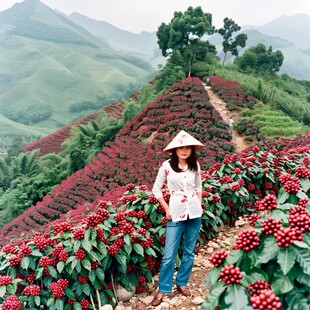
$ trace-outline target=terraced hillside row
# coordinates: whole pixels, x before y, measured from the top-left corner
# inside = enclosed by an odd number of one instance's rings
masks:
[[[70,137],[71,133],[71,129],[75,126],[83,124],[87,124],[90,120],[95,119],[97,115],[103,112],[106,112],[108,116],[118,119],[122,119],[122,114],[124,107],[123,101],[118,101],[107,106],[101,109],[70,124],[66,126],[61,128],[53,133],[33,142],[28,144],[23,147],[23,151],[27,152],[32,151],[38,149],[40,150],[39,156],[43,156],[47,154],[54,153],[59,153],[64,150],[61,145],[66,139]]]
[[[154,180],[160,163],[168,155],[161,151],[179,130],[184,129],[208,146],[199,153],[202,169],[206,169],[213,164],[222,160],[225,155],[233,152],[233,147],[227,124],[223,122],[219,114],[210,103],[208,95],[201,81],[196,78],[187,78],[173,85],[173,87],[149,104],[118,133],[114,142],[107,143],[100,153],[83,169],[75,173],[65,180],[39,203],[1,229],[1,241],[7,240],[11,236],[19,235],[23,232],[30,231],[49,226],[51,221],[62,218],[70,211],[80,215],[86,208],[91,209],[99,199],[107,195],[113,190],[113,199],[119,198],[118,189],[129,183],[150,185]]]

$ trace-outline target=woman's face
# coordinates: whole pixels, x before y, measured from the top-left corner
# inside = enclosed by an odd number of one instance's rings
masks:
[[[176,148],[176,154],[180,160],[181,159],[185,160],[191,155],[192,151],[192,147],[190,146],[182,146],[184,147],[180,147]]]

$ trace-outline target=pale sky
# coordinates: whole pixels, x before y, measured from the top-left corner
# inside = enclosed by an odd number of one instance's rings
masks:
[[[239,26],[250,25],[260,26],[269,22],[283,15],[292,16],[299,13],[310,15],[310,0],[209,0],[195,0],[191,1],[187,0],[40,0],[52,9],[56,9],[68,15],[73,12],[77,12],[90,18],[107,22],[121,29],[135,33],[139,33],[145,31],[151,32],[156,31],[158,27],[162,22],[169,23],[173,17],[173,12],[178,11],[185,12],[189,6],[195,7],[201,6],[204,12],[212,13],[213,23],[216,27],[222,27],[224,17],[232,18]],[[0,0],[0,11],[6,10],[21,0]]]

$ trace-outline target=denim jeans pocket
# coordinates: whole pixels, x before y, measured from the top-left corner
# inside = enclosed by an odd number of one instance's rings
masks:
[[[167,227],[178,227],[182,225],[183,224],[179,221],[175,221],[169,220],[167,223]]]

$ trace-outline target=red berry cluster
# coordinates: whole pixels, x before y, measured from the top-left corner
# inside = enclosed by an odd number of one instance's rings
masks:
[[[220,178],[219,181],[221,184],[225,184],[232,183],[233,181],[233,179],[229,176],[224,176]]]
[[[60,262],[61,261],[66,262],[69,256],[69,253],[64,250],[62,250],[59,254],[58,258]]]
[[[64,248],[62,245],[58,245],[51,251],[51,255],[55,258],[58,258],[59,254]]]
[[[147,282],[145,276],[140,275],[138,278],[138,282],[140,285],[148,283]]]
[[[162,235],[159,240],[160,244],[164,246],[165,245],[165,241],[166,239],[165,235]]]
[[[232,173],[241,174],[242,172],[240,168],[238,167],[235,168],[231,171]]]
[[[153,227],[153,225],[151,221],[147,220],[146,220],[144,224],[144,228],[147,229],[149,229]]]
[[[274,294],[272,290],[261,290],[259,294],[251,297],[250,300],[253,309],[268,310],[276,310],[280,309],[282,305],[280,301],[280,298]]]
[[[157,211],[164,214],[165,213],[165,209],[160,203],[157,207]]]
[[[72,231],[73,235],[73,238],[77,240],[81,240],[84,239],[85,234],[86,230],[85,228],[77,228]]]
[[[222,269],[219,276],[221,280],[228,284],[235,284],[233,283],[239,284],[243,276],[242,275],[239,267],[235,267],[232,263],[231,265],[225,265]]]
[[[253,203],[251,201],[247,201],[246,203],[246,207],[250,209],[251,208],[253,207]]]
[[[231,191],[235,192],[233,191],[238,191],[240,188],[241,187],[239,183],[234,183],[231,188]]]
[[[136,289],[136,293],[140,294],[141,293],[145,292],[147,290],[145,285],[138,285]]]
[[[243,180],[245,179],[240,179],[238,182],[238,183],[241,187],[246,185],[245,181]]]
[[[247,290],[250,295],[253,296],[257,295],[263,290],[270,290],[271,288],[270,284],[263,280],[258,280],[254,282],[252,282],[247,286]]]
[[[48,243],[45,237],[44,236],[39,234],[40,235],[35,235],[33,238],[34,243],[38,249],[42,250],[41,251],[45,250],[46,246],[47,248]]]
[[[0,275],[0,286],[2,286],[7,285],[11,283],[13,279],[11,276],[4,276]]]
[[[21,310],[22,308],[22,302],[15,296],[11,295],[6,298],[6,299],[2,304],[2,310]]]
[[[10,244],[4,245],[1,249],[1,251],[2,253],[13,254],[16,252],[17,252],[17,248],[13,244],[9,243]]]
[[[216,251],[207,259],[216,267],[220,266],[224,261],[227,256],[228,256],[228,251],[227,253],[226,249],[222,248],[222,249]]]
[[[166,202],[169,202],[170,198],[170,193],[168,192],[163,192],[163,197]]]
[[[51,265],[52,263],[51,259],[49,257],[45,256],[44,256],[42,257],[41,257],[39,261],[39,265],[43,267],[47,267]]]
[[[114,256],[118,254],[119,252],[119,248],[117,244],[115,243],[111,245],[108,247],[108,253],[110,256]]]
[[[33,271],[32,273],[31,273],[27,276],[21,274],[17,276],[22,279],[28,283],[33,283],[35,280],[35,275]]]
[[[146,231],[147,233],[146,229],[142,228],[139,228],[139,230],[138,228],[136,232],[142,236],[146,237],[144,236],[146,236]]]
[[[107,201],[103,200],[100,200],[97,205],[98,207],[102,208],[106,208],[107,206]]]
[[[81,304],[81,308],[84,309],[89,309],[90,303],[87,299],[82,299],[80,303]]]
[[[123,222],[120,222],[120,225],[123,233],[125,234],[129,234],[133,233],[134,229],[134,227],[132,226],[133,225],[125,221],[121,221]]]
[[[165,215],[161,220],[161,224],[165,227],[166,227],[168,220],[168,219]]]
[[[252,184],[248,184],[247,187],[248,191],[251,192],[255,191],[256,188],[254,184],[250,183]]]
[[[78,278],[78,282],[85,284],[88,282],[88,277],[85,277],[81,275],[79,275]]]
[[[302,207],[306,208],[306,206],[310,199],[308,198],[301,198],[298,203],[298,206],[302,206]]]
[[[244,250],[245,251],[249,251],[258,246],[260,241],[260,240],[257,233],[254,229],[246,229],[248,230],[244,230],[239,233],[236,241],[235,248]]]
[[[97,238],[101,240],[104,244],[108,244],[108,239],[105,237],[104,232],[102,228],[96,227]]]
[[[147,248],[152,246],[153,243],[153,239],[149,237],[147,237],[145,241],[141,241],[140,243],[143,248]]]
[[[141,185],[140,187],[139,185],[139,190],[141,191],[145,191],[149,188],[145,185]]]
[[[107,219],[109,218],[110,212],[108,210],[101,208],[97,210],[96,213],[99,217],[100,217],[101,221],[102,222]]]
[[[53,227],[53,228],[55,235],[59,234],[63,234],[64,232],[68,231],[72,228],[73,224],[74,223],[67,222],[63,222],[61,223],[55,224]]]
[[[139,198],[138,197],[136,194],[132,194],[130,195],[124,196],[120,199],[120,203],[122,204],[126,204],[126,203],[135,201]]]
[[[154,261],[153,257],[149,255],[148,254],[145,258],[145,259],[147,262],[147,266],[149,270],[154,270],[156,267],[156,261]]]
[[[220,202],[221,201],[221,197],[218,195],[216,194],[212,196],[212,198],[211,202],[213,203]]]
[[[255,209],[259,211],[272,210],[277,208],[277,199],[275,195],[269,194],[262,199],[255,202]]]
[[[291,174],[287,173],[285,174],[281,174],[283,175],[279,176],[279,180],[281,184],[285,184],[287,181],[291,180],[292,176]]]
[[[152,194],[148,196],[149,202],[153,204],[159,203],[157,202],[159,201],[155,198],[154,194]]]
[[[310,230],[310,216],[307,214],[303,213],[301,214],[290,214],[289,219],[289,223],[291,228],[296,228],[300,233],[309,232]]]
[[[29,245],[25,244],[23,244],[20,246],[21,254],[26,257],[27,257],[31,254],[32,250],[32,249]]]
[[[115,217],[114,215],[115,220],[119,223],[126,220],[126,214],[124,212],[120,212],[116,214],[115,213]]]
[[[288,247],[292,244],[293,244],[295,240],[302,241],[303,241],[303,239],[302,235],[299,231],[294,228],[287,227],[287,228],[282,227],[273,233],[277,241],[278,246],[287,248]]]
[[[91,261],[91,269],[95,270],[96,269],[99,267],[99,263],[96,261]]]
[[[301,186],[300,180],[297,178],[291,178],[289,181],[285,182],[283,186],[286,192],[295,194],[300,190]]]
[[[140,218],[146,219],[147,217],[146,213],[144,212],[146,211],[138,211],[137,213],[137,217]]]
[[[52,292],[53,296],[53,297],[58,299],[62,297],[63,293],[66,288],[68,284],[68,280],[66,279],[60,279],[56,282],[52,282],[50,285],[50,288]]]
[[[102,219],[101,216],[95,213],[88,215],[86,219],[85,220],[87,227],[95,228],[98,224],[102,223]]]
[[[135,188],[135,185],[131,183],[130,183],[125,186],[126,190],[131,190]]]
[[[122,231],[120,227],[112,227],[110,231],[109,237],[110,237],[120,234]]]
[[[305,167],[299,167],[295,169],[296,173],[296,176],[302,178],[308,178],[306,179],[310,178],[310,169],[309,169]]]
[[[11,267],[19,266],[20,265],[22,261],[22,257],[20,253],[16,255],[8,258],[8,262],[9,262]]]
[[[76,258],[81,261],[82,260],[86,257],[86,254],[84,250],[80,248],[76,251],[75,256]]]
[[[250,215],[248,221],[249,219],[249,222],[250,226],[254,227],[258,219],[259,219],[263,216],[260,214],[254,213]]]
[[[275,232],[279,230],[282,226],[281,222],[280,220],[276,220],[271,217],[268,218],[260,222],[261,228],[261,232],[267,235],[274,235]]]
[[[23,293],[27,296],[39,296],[40,294],[40,287],[37,285],[29,285],[25,287]]]

